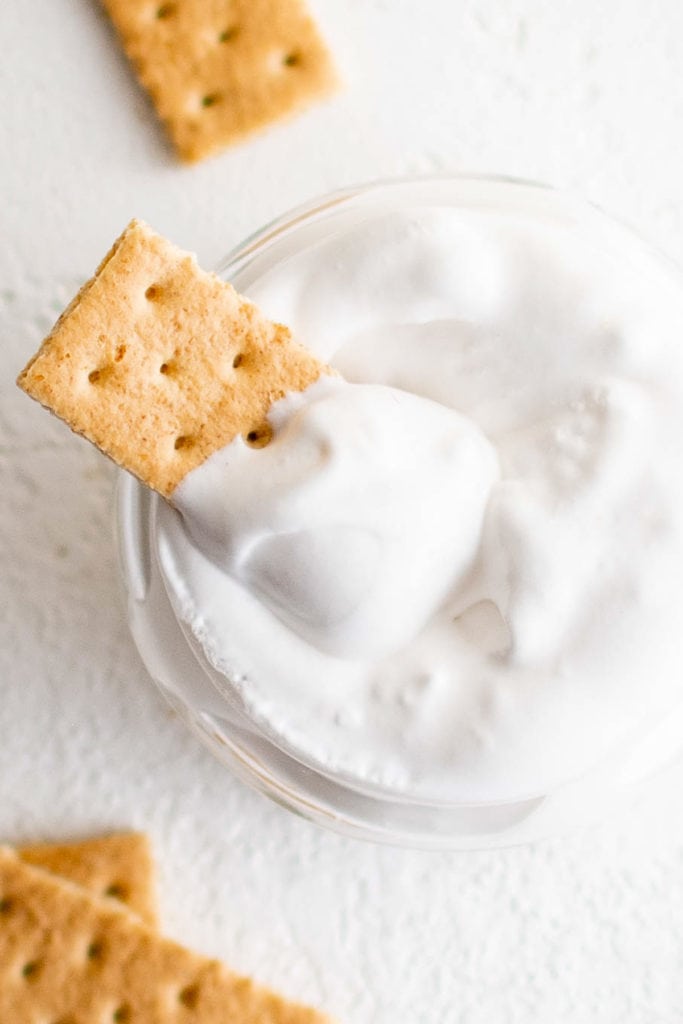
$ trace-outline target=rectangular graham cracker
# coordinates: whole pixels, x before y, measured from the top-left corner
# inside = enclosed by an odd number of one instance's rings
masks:
[[[182,160],[197,161],[276,120],[292,114],[334,90],[336,79],[331,58],[302,0],[157,0],[103,0],[124,48]]]
[[[35,845],[20,847],[17,852],[21,859],[27,863],[47,870],[85,888],[94,895],[117,900],[151,927],[156,926],[157,916],[153,862],[148,838],[142,833],[123,833],[72,843]]]
[[[178,249],[139,221],[132,221],[95,273],[72,302],[17,380],[18,385],[149,486],[168,497],[188,472],[240,434],[251,444],[261,447],[271,436],[266,417],[272,404],[289,392],[302,391],[329,369],[293,340],[288,328],[271,322],[219,277],[201,270],[193,256]]]
[[[42,869],[27,864],[6,848],[0,848],[0,1021],[15,1024],[38,1022],[49,1024],[102,1024],[109,1021],[121,1024],[286,1024],[330,1024],[329,1019],[316,1011],[292,1003],[242,977],[235,976],[217,962],[198,956],[163,938],[125,911]]]

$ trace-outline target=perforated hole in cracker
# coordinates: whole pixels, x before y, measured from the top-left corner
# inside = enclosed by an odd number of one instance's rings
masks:
[[[250,447],[261,448],[266,446],[272,438],[272,430],[268,424],[264,424],[247,432],[246,436],[246,440]]]
[[[198,985],[195,984],[186,986],[178,993],[178,1002],[184,1006],[192,1009],[196,1007],[200,996],[200,989]]]
[[[104,895],[111,898],[115,898],[121,900],[125,900],[127,893],[127,889],[125,885],[119,882],[113,882],[108,885],[104,891]]]
[[[104,953],[104,941],[97,939],[92,941],[87,945],[86,954],[86,959],[92,962],[102,960]]]
[[[41,963],[37,960],[32,960],[26,962],[23,966],[21,972],[24,979],[31,980],[35,979],[40,969]]]

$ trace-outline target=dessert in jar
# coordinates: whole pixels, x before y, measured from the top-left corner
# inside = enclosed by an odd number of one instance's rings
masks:
[[[379,184],[332,197],[272,226],[227,261],[221,271],[271,318],[289,325],[300,342],[339,372],[273,405],[267,446],[255,448],[240,437],[189,473],[166,503],[129,478],[122,479],[118,500],[122,563],[133,632],[148,667],[167,695],[222,759],[277,800],[322,823],[366,837],[431,846],[478,846],[535,839],[597,814],[677,751],[683,735],[680,566],[683,562],[683,350],[683,286],[674,268],[622,227],[580,202],[536,186],[492,180],[454,179]]]

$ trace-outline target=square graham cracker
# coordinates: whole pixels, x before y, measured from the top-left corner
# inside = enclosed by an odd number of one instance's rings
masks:
[[[157,915],[153,861],[148,838],[143,833],[123,833],[70,843],[29,845],[18,848],[17,853],[24,862],[51,872],[85,888],[94,895],[118,901],[151,927],[156,925]]]
[[[39,868],[28,865],[7,848],[0,848],[0,1021],[15,1024],[38,1023],[55,1024],[103,1024],[110,1021],[120,1024],[191,1024],[330,1024],[328,1018],[312,1009],[293,1004],[246,979],[232,974],[217,962],[192,953],[155,933],[125,910]]]
[[[131,222],[90,281],[81,289],[17,380],[19,386],[149,486],[168,498],[183,476],[241,433],[249,444],[262,447],[271,434],[266,415],[272,404],[289,392],[302,391],[329,369],[293,340],[287,327],[270,322],[228,284],[199,268],[193,256],[178,249],[138,220]]]
[[[276,120],[286,117],[333,91],[337,81],[331,58],[302,0],[102,0],[121,39],[124,48],[182,160],[196,162]]]

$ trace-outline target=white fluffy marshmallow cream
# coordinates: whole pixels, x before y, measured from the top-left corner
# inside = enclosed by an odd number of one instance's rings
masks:
[[[267,734],[300,760],[359,784],[428,800],[470,803],[519,799],[549,792],[632,742],[683,699],[683,288],[659,259],[618,233],[535,213],[418,206],[379,212],[323,236],[271,269],[250,287],[250,297],[341,373],[277,403],[270,413],[274,439],[264,449],[251,449],[240,437],[187,476],[157,515],[156,554],[171,601],[199,655],[197,672],[207,671]]]

